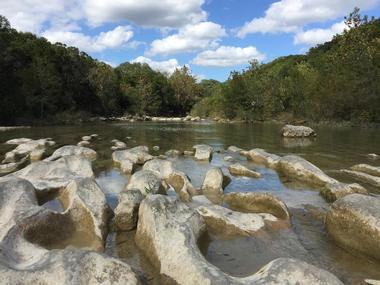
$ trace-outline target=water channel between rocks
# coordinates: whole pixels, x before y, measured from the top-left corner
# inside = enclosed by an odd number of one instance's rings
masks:
[[[45,127],[13,130],[0,133],[0,140],[3,142],[11,138],[24,137],[36,138],[51,137],[57,142],[55,148],[68,144],[76,144],[82,136],[96,133],[100,136],[89,146],[98,152],[98,158],[93,164],[97,182],[106,195],[108,202],[112,208],[116,208],[118,194],[128,183],[129,177],[121,173],[111,165],[111,139],[118,139],[127,143],[128,147],[140,145],[160,146],[160,151],[151,151],[152,154],[162,154],[169,149],[190,150],[194,144],[210,144],[215,151],[211,162],[198,162],[190,157],[169,158],[177,168],[187,174],[195,187],[201,187],[206,171],[212,167],[221,167],[224,173],[228,174],[228,167],[231,163],[224,160],[225,155],[233,156],[236,161],[261,173],[262,177],[257,179],[231,176],[231,182],[224,192],[268,192],[284,201],[291,212],[291,226],[273,230],[267,228],[253,237],[242,237],[226,238],[210,233],[204,234],[199,241],[199,248],[208,261],[233,276],[247,276],[256,272],[264,265],[277,257],[292,257],[300,259],[330,271],[347,284],[358,284],[365,278],[380,279],[380,263],[356,252],[349,252],[337,246],[328,236],[324,226],[325,211],[329,206],[319,194],[317,190],[279,176],[277,172],[247,161],[243,156],[223,152],[228,146],[235,145],[246,149],[263,148],[269,152],[281,155],[293,153],[303,157],[319,167],[330,175],[344,182],[355,182],[348,177],[333,172],[360,163],[367,163],[378,166],[380,162],[369,161],[365,155],[369,153],[380,153],[380,132],[375,130],[367,130],[344,128],[316,128],[318,135],[317,139],[299,141],[283,139],[280,135],[280,126],[273,124],[240,124],[228,125],[209,123],[131,123],[127,124],[106,124],[84,125],[76,127]],[[108,236],[105,253],[123,259],[134,268],[146,284],[160,284],[160,278],[157,271],[140,252],[135,245],[134,238],[135,231],[116,234],[112,233]],[[63,247],[67,245],[82,246],[83,239],[90,238],[77,233],[75,237],[56,247]],[[44,206],[60,212],[64,211],[58,199],[54,197]],[[4,145],[0,145],[0,155],[4,154],[12,147]],[[378,190],[368,185],[362,185],[375,195],[379,194]]]

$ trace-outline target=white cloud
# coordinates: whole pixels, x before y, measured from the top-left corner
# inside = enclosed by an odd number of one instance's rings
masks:
[[[171,74],[177,69],[181,68],[181,67],[176,59],[170,59],[166,61],[154,61],[146,57],[140,56],[130,62],[135,63],[145,63],[149,65],[152,69],[166,74]]]
[[[347,27],[344,22],[338,22],[340,23],[336,23],[329,28],[325,29],[312,29],[305,31],[299,32],[295,35],[294,39],[294,43],[297,44],[303,44],[309,46],[313,46],[329,41],[337,34],[341,34]]]
[[[164,54],[172,54],[184,52],[188,52],[195,51],[203,49],[217,47],[219,44],[220,38],[226,36],[226,32],[224,28],[218,24],[211,22],[203,22],[192,25],[187,25],[183,28],[179,29],[178,33],[174,34],[158,40],[154,40],[151,44],[150,50],[146,53],[149,55]]]
[[[259,52],[255,47],[251,46],[243,48],[239,47],[226,46],[222,46],[215,50],[210,50],[204,51],[200,53],[193,59],[192,63],[198,65],[202,66],[215,67],[227,67],[239,65],[243,64],[247,64],[251,60],[256,59],[260,61],[265,60],[265,55]]]
[[[184,1],[172,0],[111,0],[85,0],[83,6],[86,17],[90,23],[97,25],[106,22],[110,22],[120,20],[128,20],[142,26],[153,27],[166,27],[177,28],[187,24],[199,22],[205,20],[207,17],[207,13],[201,9],[204,2],[204,0],[188,0]]]
[[[244,37],[249,34],[254,33],[265,33],[288,32],[296,32],[309,23],[322,22],[344,16],[351,12],[355,6],[365,9],[372,7],[380,1],[378,0],[281,0],[270,5],[270,6],[266,11],[264,17],[258,18],[254,18],[251,22],[247,22],[244,26],[239,29],[237,35],[240,37]]]
[[[115,48],[121,47],[129,41],[133,36],[133,32],[130,26],[119,26],[114,29],[107,32],[103,32],[96,36],[92,37],[79,32],[75,32],[62,30],[49,30],[42,33],[42,37],[43,36],[53,43],[58,42],[64,43],[68,45],[77,47],[82,50],[89,52],[100,52],[106,49]]]

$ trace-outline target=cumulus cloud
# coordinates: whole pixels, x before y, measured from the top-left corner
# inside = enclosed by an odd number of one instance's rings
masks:
[[[48,30],[43,32],[42,36],[46,37],[50,41],[54,43],[59,42],[64,43],[68,45],[77,47],[82,50],[89,52],[100,52],[106,49],[115,48],[121,47],[129,41],[133,36],[133,32],[130,26],[119,26],[114,29],[107,32],[101,32],[99,35],[92,37],[79,32],[66,31],[56,30]]]
[[[243,48],[239,47],[227,46],[222,46],[215,50],[210,50],[204,51],[200,53],[193,59],[192,63],[196,65],[211,67],[227,67],[239,65],[246,64],[251,60],[255,59],[261,61],[265,59],[265,55],[259,52],[255,47],[251,46]]]
[[[341,34],[347,27],[345,23],[343,22],[338,22],[340,23],[336,23],[329,28],[325,29],[312,29],[305,31],[299,32],[295,35],[294,39],[294,43],[297,44],[303,44],[307,46],[313,46],[329,41],[337,34]]]
[[[172,0],[137,0],[115,0],[111,1],[107,0],[85,0],[83,6],[86,17],[91,24],[101,24],[105,22],[110,22],[118,20],[128,20],[142,26],[153,27],[166,27],[177,28],[187,24],[199,22],[205,20],[207,17],[207,13],[201,8],[205,1],[203,0],[188,0],[184,1]]]
[[[154,40],[151,44],[150,50],[146,53],[149,55],[164,54],[166,55],[184,52],[190,52],[210,48],[217,47],[221,38],[226,36],[226,32],[224,28],[218,24],[211,22],[200,22],[200,23],[189,25],[187,25],[183,28],[179,29],[178,33],[174,34],[158,40]]]
[[[133,63],[145,63],[149,65],[153,70],[161,72],[167,74],[171,74],[177,69],[181,68],[181,67],[176,59],[171,59],[164,61],[155,61],[151,59],[146,57],[140,56],[131,61]]]
[[[265,33],[288,32],[296,32],[309,23],[322,22],[344,16],[351,12],[355,6],[365,9],[373,7],[375,4],[379,3],[379,0],[281,0],[270,5],[270,6],[266,11],[264,17],[256,18],[249,22],[239,29],[237,35],[240,37],[244,37],[249,34],[254,33]]]

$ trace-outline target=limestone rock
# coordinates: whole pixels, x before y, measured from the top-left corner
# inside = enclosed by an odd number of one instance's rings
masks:
[[[232,210],[245,212],[250,213],[268,213],[280,219],[290,219],[290,215],[286,205],[280,200],[274,196],[270,194],[266,193],[229,193],[224,196],[224,202],[226,202]]]
[[[309,127],[302,126],[286,125],[285,125],[282,130],[282,135],[285,137],[294,138],[305,137],[309,137],[316,136],[316,134],[314,130]]]
[[[161,274],[166,276],[172,281],[181,285],[204,284],[232,285],[259,284],[296,284],[300,285],[313,284],[343,284],[335,276],[328,272],[296,259],[280,258],[271,262],[255,274],[242,278],[230,276],[205,260],[197,245],[197,240],[206,229],[206,224],[198,212],[175,199],[159,195],[153,195],[146,198],[140,206],[138,225],[135,240],[139,247],[159,270]]]
[[[251,170],[240,164],[234,164],[229,166],[229,171],[232,175],[241,176],[251,177],[256,178],[260,178],[261,176],[261,174],[255,171]]]
[[[357,193],[362,194],[366,194],[368,193],[366,189],[357,183],[347,184],[336,181],[336,182],[326,184],[326,185],[320,192],[321,196],[325,198],[325,200],[329,202],[333,202],[338,199],[351,194]]]
[[[341,172],[351,176],[356,179],[362,182],[370,184],[376,187],[380,187],[380,177],[378,176],[374,176],[363,172],[350,170],[341,170]]]
[[[193,149],[195,149],[195,159],[198,160],[205,160],[210,161],[212,156],[213,149],[211,146],[207,145],[204,145],[200,144],[202,145],[197,145],[193,146]]]
[[[71,145],[67,145],[58,149],[49,157],[44,160],[47,161],[53,161],[65,156],[77,156],[88,159],[88,160],[92,161],[96,159],[97,155],[97,153],[93,150],[89,148],[79,146]]]
[[[351,168],[353,171],[357,171],[365,173],[373,176],[377,176],[380,177],[380,167],[377,167],[366,164],[359,164],[351,167]]]
[[[332,204],[326,218],[326,227],[330,235],[336,242],[349,249],[354,249],[374,258],[380,260],[380,198],[357,194],[352,194],[339,199]]]
[[[161,179],[155,172],[148,170],[142,170],[137,172],[132,175],[128,184],[126,188],[126,190],[138,190],[145,196],[153,194],[164,194],[166,193],[164,185],[162,183]]]
[[[203,193],[207,198],[215,203],[220,203],[222,200],[224,192],[224,187],[226,182],[226,178],[225,178],[221,169],[219,168],[213,168],[209,170],[208,170],[205,177],[202,187],[202,191]]]
[[[240,153],[245,150],[242,150],[244,149],[234,146],[229,146],[227,150],[233,153]]]
[[[141,201],[145,198],[139,190],[127,190],[120,193],[119,198],[119,202],[115,210],[114,224],[116,231],[128,231],[133,229],[136,227],[138,218],[138,211]]]
[[[271,154],[262,149],[253,149],[248,152],[247,157],[250,160],[256,163],[265,165],[267,167],[275,169],[279,163],[280,157],[274,154]]]

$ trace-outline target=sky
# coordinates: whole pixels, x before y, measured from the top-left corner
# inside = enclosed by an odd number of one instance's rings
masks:
[[[170,74],[177,68],[187,64],[198,79],[214,79],[223,81],[227,79],[231,71],[245,69],[251,60],[255,59],[261,62],[268,62],[280,56],[304,53],[311,47],[330,40],[336,34],[342,33],[345,28],[344,19],[355,7],[359,7],[362,13],[371,16],[380,17],[380,0],[279,0],[275,1],[265,0],[0,0],[0,15],[4,15],[10,20],[12,27],[25,32],[32,32],[47,39],[53,43],[58,42],[77,47],[97,59],[115,67],[124,62],[143,62],[149,64],[153,69]]]

